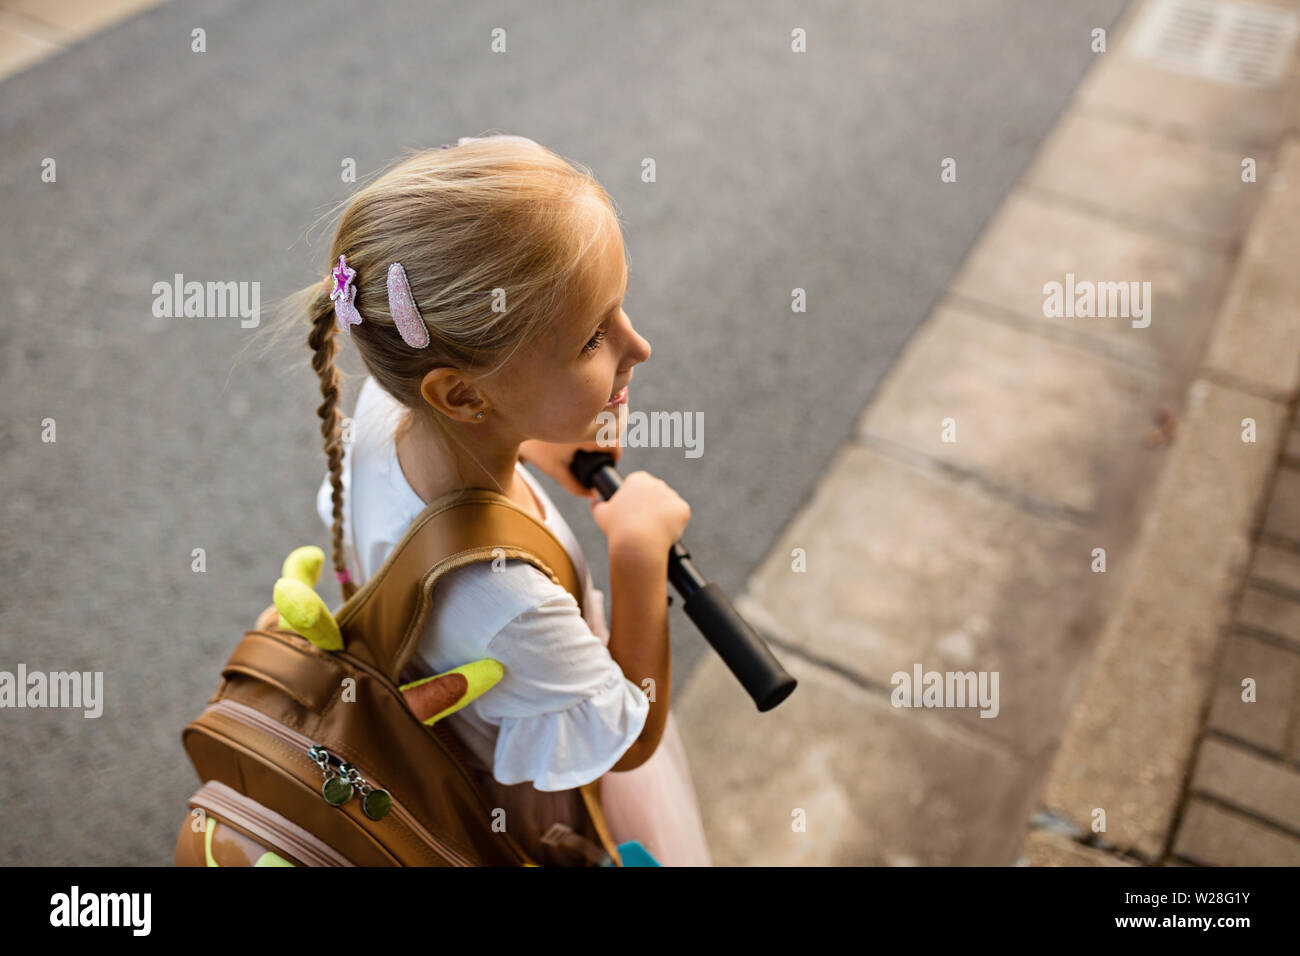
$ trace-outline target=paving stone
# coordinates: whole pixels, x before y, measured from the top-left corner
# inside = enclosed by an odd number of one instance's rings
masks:
[[[1267,196],[1253,224],[1237,266],[1205,359],[1206,366],[1274,390],[1292,399],[1300,388],[1300,269],[1295,268],[1300,242],[1300,138],[1292,136],[1278,152],[1276,175],[1267,181]]]
[[[1262,499],[1280,436],[1273,427],[1284,413],[1275,403],[1198,379],[1190,391],[1186,418],[1150,502],[1140,537],[1126,568],[1127,586],[1113,610],[1044,787],[1043,806],[1076,821],[1086,821],[1096,806],[1107,810],[1109,843],[1149,860],[1159,860],[1172,827],[1200,727],[1203,705],[1217,677],[1216,650],[1230,620],[1233,601],[1250,555],[1249,524]],[[1254,416],[1273,438],[1245,447],[1229,425]]]
[[[33,33],[15,18],[7,17],[0,10],[0,80],[15,74],[42,60],[59,52],[62,48],[49,40]]]
[[[38,21],[57,31],[64,39],[69,41],[106,28],[127,17],[157,5],[161,0],[4,0],[4,7],[22,15],[25,19]]]
[[[716,866],[905,865],[1010,865],[1015,861],[1032,808],[1034,772],[1000,749],[924,711],[896,709],[878,692],[865,690],[835,673],[778,651],[784,665],[800,685],[777,709],[761,714],[717,656],[711,654],[674,704],[684,743],[693,763],[709,771],[694,774],[712,859]],[[804,812],[806,832],[793,832],[796,809]]]
[[[1271,496],[1262,527],[1264,531],[1300,543],[1300,468],[1282,467],[1277,471]]]
[[[1234,241],[1243,233],[1260,198],[1267,193],[1271,156],[1256,157],[1255,183],[1242,182],[1242,153],[1210,147],[1104,115],[1091,115],[1076,108],[1062,118],[1025,176],[1025,184],[1101,208],[1122,219],[1134,217],[1204,240]]]
[[[1188,801],[1174,844],[1174,853],[1203,866],[1300,866],[1300,840],[1250,818],[1194,797]]]
[[[1227,284],[1229,260],[1224,253],[1154,234],[1021,190],[1011,194],[968,258],[949,290],[1034,320],[1141,361],[1170,367],[1174,381],[1187,377],[1203,355],[1219,298]],[[1149,283],[1150,302],[1142,295],[1146,317],[1045,317],[1045,287],[1049,282],[1072,283],[1077,296],[1082,283]],[[1132,326],[1150,319],[1147,327]]]
[[[1288,110],[1292,76],[1287,76],[1280,85],[1265,89],[1195,77],[1134,59],[1128,52],[1126,35],[1143,8],[1136,3],[1115,36],[1108,52],[1100,56],[1076,92],[1076,101],[1143,121],[1154,128],[1167,129],[1193,139],[1230,148],[1244,148],[1274,143],[1289,122]]]
[[[1271,582],[1290,589],[1300,594],[1300,552],[1293,548],[1261,541],[1257,543],[1250,570],[1250,576],[1254,579]]]
[[[1291,724],[1288,732],[1285,753],[1287,760],[1293,764],[1300,766],[1300,702],[1297,703],[1292,712]]]
[[[1300,429],[1293,428],[1288,434],[1287,442],[1284,453],[1287,457],[1295,460],[1296,464],[1300,465]]]
[[[1228,637],[1208,722],[1208,726],[1280,755],[1284,754],[1292,712],[1300,683],[1300,655],[1245,635],[1233,634]],[[1255,683],[1255,701],[1243,701],[1242,680],[1252,678]]]
[[[1033,830],[1028,835],[1022,852],[1029,866],[1073,867],[1088,866],[1134,866],[1131,862],[1092,847],[1080,844],[1060,834],[1044,830]]]
[[[809,505],[795,518],[736,604],[755,625],[890,691],[897,672],[911,677],[917,664],[925,671],[998,673],[999,707],[996,717],[982,717],[974,707],[931,710],[1025,753],[1052,747],[1067,712],[1062,690],[1088,655],[1087,630],[1080,622],[1085,613],[1096,612],[1098,590],[1119,576],[1090,572],[1091,548],[1113,543],[1098,532],[1087,532],[1067,523],[1030,514],[993,497],[972,482],[959,482],[919,463],[905,464],[865,447],[849,445],[834,459]],[[806,571],[794,571],[794,549],[803,549]]]
[[[1159,387],[1131,368],[1055,342],[1039,335],[964,310],[956,304],[942,304],[908,344],[859,423],[859,435],[888,439],[964,469],[971,469],[1044,500],[1086,512],[1097,511],[1107,493],[1130,486],[1129,467],[1138,456],[1154,454],[1142,445],[1161,399]],[[943,441],[941,421],[952,418],[957,441]]]
[[[1300,837],[1300,771],[1276,760],[1259,755],[1240,746],[1214,737],[1208,737],[1202,744],[1190,786],[1192,791],[1214,797],[1243,811],[1249,812]]]
[[[1249,586],[1244,589],[1237,617],[1239,624],[1264,630],[1288,641],[1300,651],[1300,602],[1254,586]]]

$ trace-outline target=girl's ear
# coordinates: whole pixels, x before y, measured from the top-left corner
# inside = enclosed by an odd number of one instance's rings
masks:
[[[447,413],[451,412],[450,394],[460,380],[456,370],[448,367],[440,367],[427,373],[421,383],[420,390],[426,402],[440,411]]]
[[[450,367],[443,367],[429,371],[422,381],[420,390],[426,402],[449,417],[455,419],[472,419],[474,414],[485,407],[484,400],[474,385],[468,381],[460,370]]]

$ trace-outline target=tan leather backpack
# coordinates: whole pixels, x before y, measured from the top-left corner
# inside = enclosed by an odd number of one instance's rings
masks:
[[[582,589],[567,552],[549,528],[501,494],[484,489],[464,489],[437,499],[422,511],[376,573],[335,613],[345,649],[327,653],[296,633],[278,629],[275,606],[267,608],[237,646],[205,711],[182,730],[182,743],[203,784],[189,801],[190,814],[182,824],[176,848],[176,865],[430,865],[434,866],[623,865],[600,810],[599,780],[575,790],[542,793],[528,784],[502,786],[462,745],[445,721],[426,726],[410,709],[399,686],[425,676],[410,665],[430,612],[432,591],[442,574],[468,563],[502,557],[528,560],[582,603]],[[336,807],[326,800],[322,786],[332,775],[353,782],[355,795]]]

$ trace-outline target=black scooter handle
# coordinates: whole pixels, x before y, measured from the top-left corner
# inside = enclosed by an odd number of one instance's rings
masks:
[[[720,587],[707,581],[690,560],[690,555],[683,542],[679,541],[671,547],[668,557],[668,579],[684,601],[684,610],[752,698],[761,713],[774,708],[792,693],[798,683],[784,669],[761,638],[736,610]],[[610,453],[578,451],[570,465],[570,470],[583,487],[594,487],[607,501],[621,486],[622,478],[613,466],[614,460]]]

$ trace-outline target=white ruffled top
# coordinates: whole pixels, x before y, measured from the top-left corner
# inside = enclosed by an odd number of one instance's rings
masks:
[[[584,588],[585,618],[571,595],[526,561],[508,560],[504,571],[494,573],[486,561],[449,571],[435,587],[431,612],[412,666],[430,676],[487,656],[502,662],[504,678],[485,694],[446,719],[478,760],[504,785],[530,782],[540,791],[568,790],[603,777],[640,736],[650,709],[646,694],[624,675],[607,650],[609,635],[602,594],[592,583],[579,543],[547,494],[521,463],[516,467],[543,507],[546,523],[568,551]],[[362,387],[354,417],[354,440],[346,447],[343,465],[345,552],[354,581],[361,586],[380,565],[426,505],[409,485],[397,459],[393,433],[403,408],[369,376]],[[318,492],[318,513],[327,528],[332,526],[331,484],[327,473]]]

